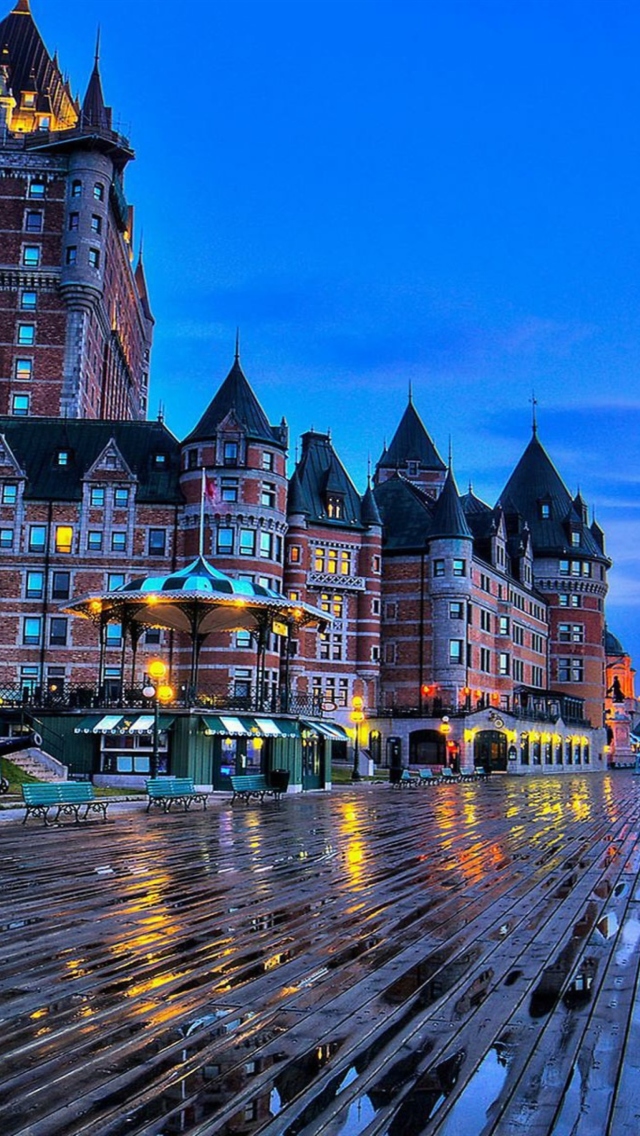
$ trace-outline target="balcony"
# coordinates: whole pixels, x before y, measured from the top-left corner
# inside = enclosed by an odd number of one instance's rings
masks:
[[[365,578],[353,575],[342,575],[334,573],[311,571],[307,573],[307,585],[310,587],[320,587],[324,588],[328,587],[342,591],[365,591],[366,587]]]

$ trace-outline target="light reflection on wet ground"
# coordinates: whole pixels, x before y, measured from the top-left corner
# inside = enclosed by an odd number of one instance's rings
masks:
[[[0,1130],[4,1136],[96,1136],[243,1133],[267,1136],[477,1136],[513,1132],[623,1136],[637,1132],[640,1101],[636,1062],[624,1062],[627,1033],[637,1036],[634,999],[640,961],[640,779],[620,773],[452,786],[409,793],[365,784],[245,809],[217,799],[207,813],[147,817],[141,808],[113,809],[111,822],[39,830],[2,817],[3,904],[0,910]]]

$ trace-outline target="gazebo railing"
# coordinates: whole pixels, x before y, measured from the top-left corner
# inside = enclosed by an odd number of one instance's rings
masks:
[[[56,711],[103,709],[144,709],[152,705],[152,699],[144,695],[142,687],[126,687],[116,680],[107,680],[102,686],[67,682],[60,679],[48,685],[0,686],[0,710],[21,709],[29,710],[39,708]],[[184,685],[177,688],[174,697],[166,706],[176,708],[192,708],[210,712],[231,711],[238,713],[260,713],[322,716],[322,701],[311,694],[298,694],[281,690],[258,694],[254,687],[246,687],[239,691],[226,683],[200,684],[193,690]]]

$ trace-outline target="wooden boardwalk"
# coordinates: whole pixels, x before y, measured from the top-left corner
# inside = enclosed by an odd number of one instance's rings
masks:
[[[0,920],[0,1132],[5,1136],[166,1136],[170,1134],[259,1133],[263,1136],[446,1136],[636,1136],[640,1130],[640,1008],[637,995],[640,960],[640,779],[623,771],[612,775],[545,777],[403,791],[367,784],[247,807],[217,799],[206,813],[146,816],[141,806],[111,808],[109,822],[51,827],[0,814],[2,904]]]

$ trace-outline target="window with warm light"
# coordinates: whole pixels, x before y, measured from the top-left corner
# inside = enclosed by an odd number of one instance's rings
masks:
[[[66,525],[57,525],[55,532],[55,552],[62,554],[69,554],[72,552],[73,540],[73,527]]]

